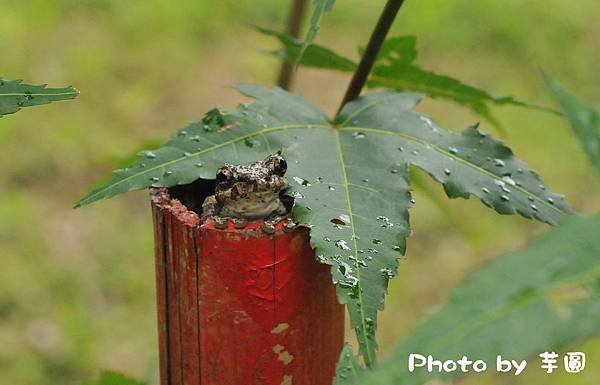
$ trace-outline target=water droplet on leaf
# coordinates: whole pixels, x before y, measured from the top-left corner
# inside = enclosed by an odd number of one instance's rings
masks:
[[[156,154],[154,152],[150,151],[145,151],[141,153],[141,155],[149,159],[153,159],[156,158]]]
[[[342,239],[341,240],[337,240],[335,243],[335,245],[339,248],[343,250],[350,250],[352,249],[348,246],[346,241]]]
[[[503,176],[502,179],[503,181],[512,186],[516,186],[516,182],[509,176]]]
[[[311,186],[310,182],[302,178],[295,176],[294,175],[293,179],[295,182],[303,186],[307,187]]]
[[[394,277],[395,275],[391,268],[383,268],[379,270],[382,275],[383,276],[389,279]]]

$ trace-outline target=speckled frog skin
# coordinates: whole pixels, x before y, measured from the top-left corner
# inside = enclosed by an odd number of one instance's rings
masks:
[[[238,165],[226,164],[219,168],[216,175],[216,181],[215,194],[206,198],[202,207],[202,220],[213,218],[218,222],[224,218],[231,218],[244,225],[245,221],[262,219],[272,221],[281,219],[288,214],[293,201],[291,197],[284,195],[288,184],[284,175],[287,169],[287,163],[281,155],[277,154],[269,156],[261,161],[245,165]]]

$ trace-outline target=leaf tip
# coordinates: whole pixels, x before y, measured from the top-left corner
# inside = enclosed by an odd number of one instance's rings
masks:
[[[72,209],[76,209],[88,204],[90,202],[86,202],[87,199],[86,199],[88,195],[84,196],[75,201],[72,206]]]

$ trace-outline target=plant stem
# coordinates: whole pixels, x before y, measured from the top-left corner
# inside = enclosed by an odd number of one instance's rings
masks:
[[[370,38],[360,62],[347,89],[345,95],[336,115],[338,116],[344,105],[358,97],[367,80],[379,52],[395,18],[400,8],[403,4],[405,0],[388,0],[376,25]]]
[[[292,0],[292,2],[288,17],[286,28],[287,34],[295,38],[299,36],[301,26],[307,3],[307,0]],[[286,60],[283,60],[279,74],[277,83],[279,87],[288,90],[292,82],[294,70],[294,64]]]

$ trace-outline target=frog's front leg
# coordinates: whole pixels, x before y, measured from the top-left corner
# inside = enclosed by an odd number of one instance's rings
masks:
[[[218,215],[218,208],[219,204],[215,196],[211,194],[211,196],[206,197],[202,205],[202,210],[201,217],[202,221],[205,221],[211,217]]]
[[[240,229],[241,229],[245,228],[248,223],[248,220],[244,218],[231,218],[235,228]]]
[[[293,230],[296,226],[291,217],[289,213],[285,210],[277,212],[278,211],[274,212],[265,219],[261,229],[264,233],[268,234],[272,234],[275,232],[275,228],[278,223],[282,221],[285,221],[284,227],[284,231],[289,231]]]

